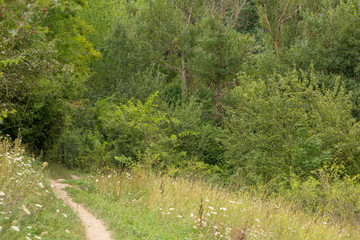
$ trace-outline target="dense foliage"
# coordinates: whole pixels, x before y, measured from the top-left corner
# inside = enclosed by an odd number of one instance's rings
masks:
[[[283,191],[294,188],[293,182],[320,182],[322,172],[335,166],[344,169],[334,179],[352,179],[360,173],[359,127],[360,91],[359,79],[360,67],[360,3],[356,0],[345,1],[331,0],[311,1],[279,0],[225,0],[221,1],[199,0],[140,0],[136,1],[114,0],[63,1],[29,0],[8,1],[2,0],[0,4],[1,33],[0,80],[1,133],[15,138],[20,134],[32,150],[48,159],[87,170],[147,166],[171,175],[184,175],[225,181],[229,184],[267,186],[273,191]]]

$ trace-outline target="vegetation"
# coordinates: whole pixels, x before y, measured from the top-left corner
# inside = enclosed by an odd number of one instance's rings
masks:
[[[182,179],[177,179],[149,174],[142,170],[120,173],[112,172],[107,175],[101,175],[89,176],[82,180],[70,180],[82,189],[72,188],[70,191],[76,200],[82,202],[109,223],[116,239],[257,239],[358,239],[359,233],[357,227],[346,226],[328,222],[329,218],[305,214],[302,208],[279,197],[266,201],[262,200],[260,193],[245,189],[235,192],[225,190],[217,185],[211,186],[202,182],[192,182]],[[346,215],[346,211],[338,210]]]
[[[42,165],[32,157],[29,157],[19,145],[19,140],[13,145],[8,138],[2,138],[0,144],[0,218],[0,233],[2,239],[76,239],[80,240],[85,239],[83,228],[77,215],[75,214],[59,200],[55,196],[46,180],[47,176],[44,173],[46,168],[47,162]]]
[[[360,138],[360,87],[359,83],[360,63],[360,2],[356,0],[323,0],[319,1],[291,0],[182,0],[178,1],[160,0],[70,0],[66,1],[30,0],[0,0],[0,135],[8,135],[14,140],[20,136],[30,152],[43,160],[62,163],[71,168],[77,168],[83,171],[100,173],[132,171],[146,169],[149,178],[154,174],[175,178],[179,181],[201,181],[234,190],[251,188],[262,193],[262,199],[291,201],[303,211],[323,217],[329,225],[357,226],[359,219],[359,210]],[[184,227],[180,230],[193,235],[193,229]],[[199,196],[190,201],[199,201]]]

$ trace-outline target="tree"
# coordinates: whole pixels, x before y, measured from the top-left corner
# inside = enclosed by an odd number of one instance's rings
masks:
[[[98,56],[98,52],[94,51],[91,44],[85,39],[86,33],[92,29],[79,19],[76,15],[79,7],[81,7],[82,1],[53,2],[20,0],[21,1],[6,1],[1,4],[1,31],[3,36],[0,41],[2,54],[0,58],[0,73],[1,77],[0,86],[0,103],[7,108],[17,110],[17,114],[9,116],[2,125],[1,132],[9,134],[13,137],[17,137],[20,128],[24,142],[29,143],[32,148],[39,151],[50,148],[63,129],[66,122],[66,118],[74,101],[79,99],[83,86],[83,82],[89,71],[88,65],[91,58]]]
[[[233,29],[228,27],[219,20],[212,17],[208,17],[203,19],[199,27],[202,34],[197,37],[197,45],[194,56],[191,63],[191,70],[196,73],[198,77],[204,81],[208,86],[213,88],[215,93],[214,100],[214,124],[221,120],[222,110],[222,105],[221,101],[222,97],[221,92],[224,87],[229,84],[240,70],[244,62],[247,61],[255,49],[255,41],[248,35],[242,35]]]

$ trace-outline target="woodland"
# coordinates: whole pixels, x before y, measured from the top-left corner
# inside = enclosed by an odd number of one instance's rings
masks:
[[[0,134],[15,139],[20,136],[27,149],[39,159],[62,163],[71,168],[102,172],[135,168],[142,168],[169,176],[220,183],[233,189],[244,188],[263,189],[268,195],[277,194],[293,199],[312,211],[330,212],[333,217],[359,219],[359,207],[360,142],[360,0],[93,0],[0,0]],[[347,206],[345,215],[337,206]]]

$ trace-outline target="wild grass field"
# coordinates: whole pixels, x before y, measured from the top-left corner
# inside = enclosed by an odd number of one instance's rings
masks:
[[[7,240],[24,239],[28,240],[35,239],[52,240],[56,239],[63,240],[67,239],[72,240],[85,240],[84,231],[78,216],[72,212],[70,208],[64,205],[62,201],[56,198],[48,181],[46,173],[47,163],[42,164],[26,154],[23,148],[19,146],[19,141],[14,144],[6,139],[0,139],[0,239],[9,239]]]
[[[259,192],[246,190],[233,192],[202,182],[191,182],[184,179],[175,179],[146,172],[132,172],[114,173],[106,175],[90,176],[81,180],[73,180],[67,181],[78,186],[81,190],[73,188],[69,190],[75,200],[84,204],[111,226],[111,230],[115,233],[116,239],[268,239],[359,239],[360,233],[357,227],[334,221],[328,223],[329,219],[318,214],[309,214],[295,203],[290,203],[278,197],[265,200]]]

